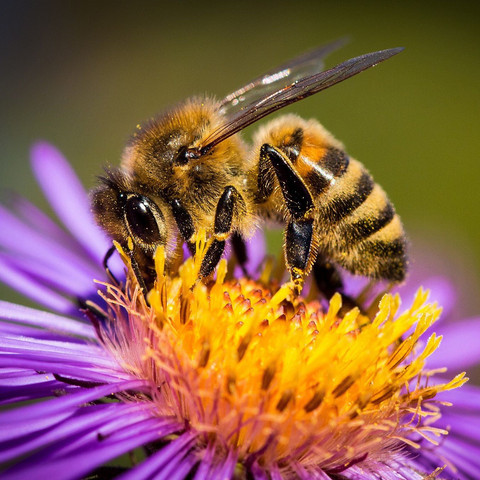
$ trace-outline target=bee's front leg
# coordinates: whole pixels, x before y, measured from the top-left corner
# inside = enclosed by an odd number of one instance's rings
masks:
[[[196,251],[195,236],[195,229],[193,220],[190,214],[183,205],[179,199],[174,199],[169,203],[172,209],[172,213],[175,220],[180,233],[187,245],[191,254],[195,255]]]
[[[264,144],[261,148],[261,163],[267,159],[272,166],[279,183],[290,218],[285,233],[285,251],[286,263],[296,290],[297,294],[301,292],[305,276],[310,269],[316,255],[313,243],[314,231],[314,202],[311,194],[306,184],[286,156],[276,148],[268,144]]]
[[[206,277],[210,275],[216,267],[222,256],[224,251],[227,238],[232,234],[232,226],[234,214],[240,203],[244,203],[243,199],[234,186],[227,186],[224,191],[217,205],[214,223],[214,237],[203,258],[199,273],[201,277]]]

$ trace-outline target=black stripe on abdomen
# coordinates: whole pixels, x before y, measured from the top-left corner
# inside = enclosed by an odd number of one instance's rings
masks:
[[[349,163],[349,158],[347,154],[342,150],[334,147],[328,147],[324,156],[319,162],[319,164],[337,178],[343,175],[346,171],[348,167]]]
[[[314,167],[306,176],[306,181],[311,190],[313,195],[319,195],[323,193],[332,182],[334,180],[344,175],[347,170],[349,163],[349,157],[343,150],[333,147],[328,147],[325,154],[319,159],[317,161],[318,166]]]
[[[377,216],[372,216],[366,217],[344,226],[344,234],[349,243],[357,243],[368,238],[382,229],[392,221],[395,215],[395,211],[391,203],[387,202],[386,206],[378,212]]]
[[[375,184],[371,176],[365,171],[363,171],[355,187],[354,192],[346,196],[338,196],[334,198],[323,208],[322,215],[332,223],[336,223],[343,219],[352,213],[361,205],[362,205],[371,193],[375,185]]]

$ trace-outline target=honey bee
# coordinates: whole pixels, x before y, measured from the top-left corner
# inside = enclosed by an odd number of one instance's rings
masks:
[[[324,290],[330,296],[341,284],[334,265],[340,266],[354,274],[397,282],[404,280],[406,269],[406,240],[402,224],[387,196],[361,163],[348,156],[342,144],[315,120],[305,120],[293,114],[284,115],[262,126],[254,136],[252,145],[247,145],[240,135],[242,129],[277,110],[332,86],[399,53],[401,48],[378,51],[348,60],[328,70],[322,70],[324,57],[344,42],[337,41],[308,52],[261,76],[219,101],[208,97],[191,98],[139,126],[125,148],[120,167],[107,169],[101,183],[92,193],[93,212],[100,226],[129,252],[136,275],[145,291],[152,285],[155,277],[153,254],[157,246],[165,245],[169,264],[174,263],[184,242],[194,255],[197,231],[204,228],[211,241],[201,261],[200,278],[208,277],[213,272],[224,252],[226,241],[230,238],[240,263],[245,261],[244,241],[263,221],[272,220],[285,225],[284,242],[285,262],[295,289],[299,293],[308,274],[314,269]]]

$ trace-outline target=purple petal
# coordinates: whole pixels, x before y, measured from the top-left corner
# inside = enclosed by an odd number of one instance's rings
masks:
[[[171,442],[168,446],[163,448],[146,460],[120,477],[119,480],[127,480],[152,478],[153,477],[158,480],[162,479],[179,478],[172,476],[177,468],[179,463],[188,452],[194,443],[196,436],[190,433],[186,433]]]
[[[65,458],[79,453],[83,453],[86,449],[91,449],[99,441],[103,442],[107,439],[114,442],[120,442],[133,435],[141,434],[147,430],[155,430],[158,438],[164,435],[172,432],[172,428],[178,430],[179,426],[178,423],[155,417],[149,409],[145,408],[145,404],[131,404],[126,406],[131,410],[118,409],[115,407],[122,407],[126,404],[109,404],[109,417],[101,424],[83,430],[81,434],[78,430],[76,434],[70,435],[68,441],[59,442],[51,448],[42,451],[39,456],[39,461],[43,462],[44,458],[48,456],[51,460]],[[81,418],[77,427],[82,428]],[[86,411],[85,407],[79,410]],[[91,406],[86,409],[90,410]]]
[[[27,326],[26,325],[9,323],[0,321],[0,335],[11,336],[22,336],[49,341],[65,341],[66,337],[71,344],[85,344],[85,338],[67,336],[40,329]]]
[[[75,275],[77,271],[86,273],[90,279],[94,276],[105,276],[101,267],[101,263],[97,263],[97,267],[86,259],[83,250],[79,252],[68,248],[53,237],[47,237],[36,230],[31,226],[24,223],[9,211],[0,205],[0,222],[8,235],[0,235],[0,244],[6,251],[27,257],[43,265],[47,265],[51,268],[55,268],[68,274]]]
[[[11,336],[4,336],[0,338],[0,356],[6,353],[21,354],[23,358],[41,359],[45,357],[52,361],[59,361],[78,362],[89,366],[104,367],[106,366],[110,368],[115,365],[114,361],[110,358],[104,349],[97,345],[86,344],[80,345],[73,343],[62,341],[56,341],[30,338],[21,336]]]
[[[251,467],[250,470],[252,477],[256,480],[269,480],[269,477],[264,469],[256,462],[254,462]]]
[[[5,473],[10,480],[29,478],[59,478],[59,471],[63,480],[81,478],[97,466],[140,446],[158,439],[159,434],[156,428],[158,422],[157,418],[152,418],[149,425],[144,425],[143,430],[127,436],[116,442],[113,436],[105,439],[93,438],[88,447],[62,458],[55,459],[49,458],[49,454],[42,451],[34,461],[30,458],[16,465]]]
[[[236,453],[232,449],[228,455],[226,459],[224,460],[223,465],[220,462],[215,473],[212,478],[219,478],[232,478],[237,461],[238,458]]]
[[[435,368],[446,367],[452,370],[462,369],[477,364],[480,360],[480,348],[479,344],[480,332],[480,318],[473,318],[459,322],[448,325],[443,325],[436,331],[443,336],[440,346],[435,355],[429,358],[428,363],[428,368]]]
[[[452,402],[454,411],[458,411],[469,412],[473,414],[478,414],[480,406],[480,387],[468,384],[458,389],[442,392],[440,399]],[[453,410],[451,408],[446,408],[445,411],[447,413]]]
[[[45,142],[38,142],[33,147],[31,152],[33,169],[37,179],[46,197],[59,218],[97,262],[101,262],[110,245],[97,225],[93,222],[87,194],[75,173],[61,153],[53,146]]]
[[[56,380],[54,381],[50,381],[39,384],[27,384],[20,386],[15,386],[6,388],[3,385],[0,389],[0,404],[5,405],[11,405],[20,402],[47,398],[56,396],[60,392],[64,393],[77,391],[79,387],[69,386]]]
[[[419,456],[412,461],[418,465],[420,469],[426,471],[433,470],[437,467],[445,465],[446,461],[439,459],[439,454],[444,454],[450,462],[452,462],[458,470],[457,471],[453,471],[448,464],[446,469],[442,473],[441,478],[445,480],[473,480],[478,478],[478,468],[471,463],[469,459],[466,459],[456,464],[457,459],[453,457],[447,452],[440,452],[444,447],[438,447],[433,449],[422,449],[418,455]]]
[[[79,256],[83,256],[83,248],[76,240],[73,236],[65,231],[47,215],[44,212],[24,198],[17,195],[11,203],[13,211],[22,218],[24,223],[28,225],[35,231],[44,237],[53,239],[68,250],[74,252],[79,252]],[[98,262],[91,261],[93,267],[98,269]],[[83,259],[88,261],[88,257]]]
[[[72,394],[67,396],[51,399],[43,402],[25,406],[2,412],[0,412],[0,423],[3,427],[0,431],[0,441],[4,441],[14,439],[33,432],[42,430],[59,422],[71,416],[79,406],[91,401],[93,401],[108,395],[127,390],[149,391],[147,382],[136,380],[129,380],[84,390]]]
[[[429,277],[424,277],[416,281],[410,280],[404,285],[398,288],[398,290],[402,298],[402,305],[411,305],[418,289],[421,286],[430,291],[429,302],[437,302],[438,305],[442,307],[442,314],[439,320],[442,320],[449,317],[455,306],[458,296],[455,288],[452,282],[447,278],[443,276],[431,276]]]
[[[112,369],[102,369],[92,365],[87,362],[75,361],[70,360],[69,363],[63,363],[60,358],[58,361],[50,361],[49,356],[33,355],[14,355],[8,354],[4,355],[0,353],[0,368],[5,367],[16,367],[29,369],[37,371],[43,371],[53,373],[81,381],[101,383],[107,383],[130,378],[130,376],[125,372]],[[68,356],[63,357],[68,361]]]
[[[0,258],[3,264],[7,264],[11,269],[20,273],[31,277],[36,281],[54,291],[61,292],[62,295],[70,296],[74,298],[89,298],[98,288],[94,282],[94,277],[90,274],[77,270],[68,273],[66,268],[59,268],[37,261],[33,261],[25,256],[19,256],[15,254],[4,254],[0,253]],[[95,278],[99,280],[105,279],[103,274]]]
[[[92,326],[80,321],[35,309],[0,300],[0,317],[6,320],[24,323],[34,326],[58,332],[63,332],[68,335],[76,335],[92,339],[96,338],[95,332]]]
[[[32,386],[37,383],[51,382],[54,381],[54,377],[52,374],[40,373],[28,370],[17,370],[13,371],[10,369],[3,369],[0,373],[0,387],[27,386]]]
[[[437,425],[444,425],[451,428],[451,435],[455,435],[455,437],[461,436],[467,438],[478,445],[477,449],[480,449],[480,415],[476,412],[471,415],[461,414],[455,414],[455,407],[451,407],[445,410],[449,413],[443,414],[442,419],[438,421]],[[480,450],[478,452],[480,455]]]
[[[247,261],[245,267],[248,273],[254,277],[258,275],[258,270],[265,258],[266,254],[266,245],[265,238],[261,229],[257,229],[252,237],[245,240],[246,251],[247,255]],[[237,265],[233,274],[238,277],[242,275],[242,269]]]
[[[52,310],[62,313],[69,313],[72,309],[72,302],[57,294],[49,288],[44,286],[27,275],[19,272],[11,267],[0,257],[0,280],[8,285],[15,290],[23,294],[27,297],[43,305]]]
[[[112,408],[107,404],[105,405],[97,405],[86,408],[81,408],[76,411],[73,416],[63,422],[54,424],[52,429],[42,431],[41,435],[36,435],[28,439],[24,437],[17,443],[10,442],[0,450],[0,462],[9,460],[44,446],[48,445],[53,441],[57,442],[61,441],[68,436],[75,436],[81,431],[92,428],[97,428],[103,425],[106,419],[112,418]],[[118,405],[115,409],[115,416],[124,415],[131,407],[128,408],[124,405]]]

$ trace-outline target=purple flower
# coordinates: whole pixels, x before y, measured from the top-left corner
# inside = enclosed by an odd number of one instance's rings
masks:
[[[472,479],[480,476],[480,389],[465,383],[459,370],[478,362],[480,354],[475,342],[480,325],[479,317],[449,325],[448,315],[455,307],[447,279],[426,279],[434,299],[448,308],[434,330],[445,335],[441,344],[430,328],[439,312],[434,304],[427,303],[424,292],[401,292],[408,309],[400,315],[398,297],[385,295],[372,322],[353,311],[341,318],[337,316],[341,297],[335,296],[328,307],[288,299],[288,286],[272,291],[251,279],[225,280],[225,264],[220,264],[215,285],[208,290],[202,283],[190,290],[199,263],[190,258],[175,276],[163,275],[163,251],[156,253],[158,280],[147,305],[131,277],[124,287],[109,285],[101,261],[110,244],[92,221],[87,195],[60,152],[43,142],[32,149],[33,167],[39,182],[65,230],[26,201],[17,199],[15,214],[0,206],[0,279],[56,314],[0,301],[0,400],[7,408],[0,412],[0,461],[2,478],[80,478],[93,473],[99,478],[215,478],[419,479],[423,478]],[[252,270],[260,263],[266,249],[259,235],[251,242]],[[82,309],[93,302],[104,314],[101,320]],[[112,266],[119,278],[124,268],[117,257]],[[103,289],[98,297],[93,279],[102,281]],[[109,462],[126,454],[130,455],[115,467]],[[355,290],[354,280],[346,287]]]

